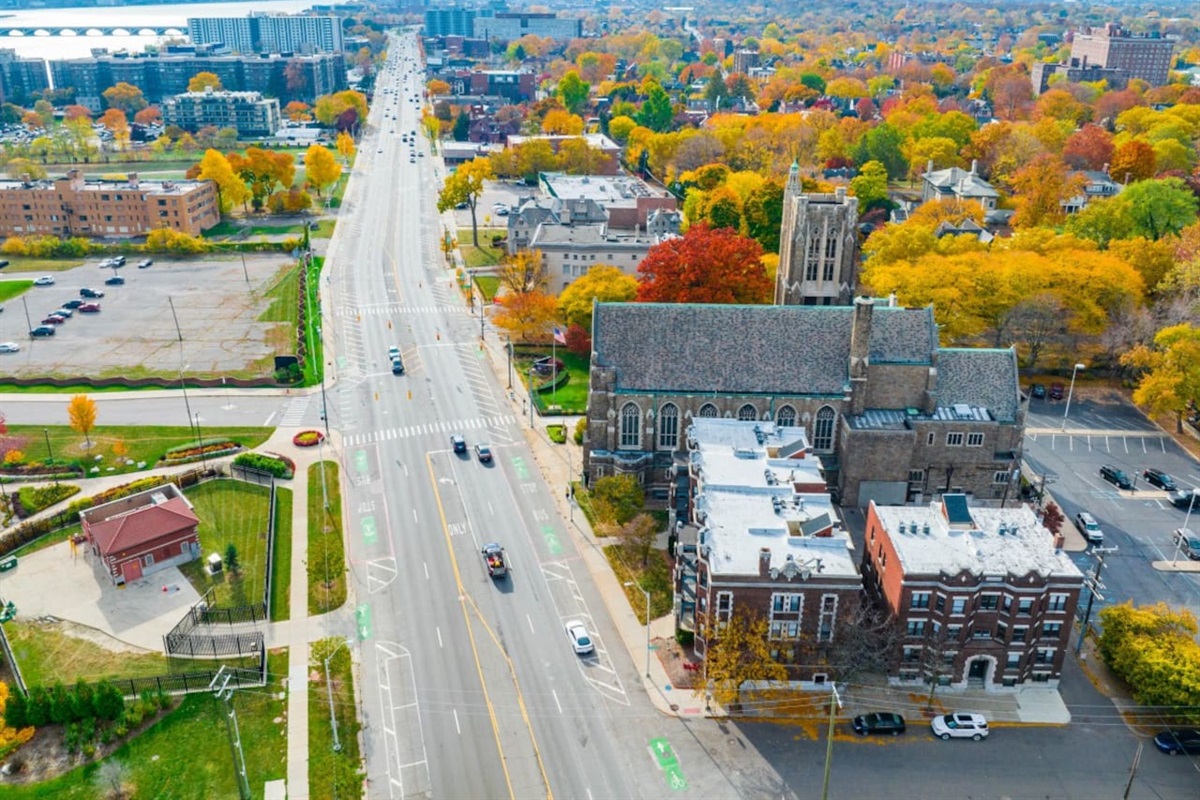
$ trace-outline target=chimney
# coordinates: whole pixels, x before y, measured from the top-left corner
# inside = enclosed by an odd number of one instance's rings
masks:
[[[759,573],[760,577],[769,577],[770,564],[771,560],[771,549],[765,547],[760,549],[759,558]]]
[[[931,157],[927,162],[927,168],[926,172],[932,172],[934,169],[934,162]]]
[[[1064,536],[1060,533],[1053,535],[1053,541],[1056,554],[1061,553],[1063,548],[1064,542],[1065,541]]]
[[[130,172],[127,176],[128,182],[133,189],[138,189],[140,185],[140,180],[139,176],[137,172]]]
[[[1101,171],[1107,176],[1109,175],[1110,165],[1109,163],[1105,163],[1103,166]]]
[[[70,169],[67,173],[70,189],[75,192],[80,192],[84,191],[85,185],[85,180],[84,175],[80,169]]]
[[[977,160],[973,158],[971,165],[970,174],[974,175],[978,174],[977,171]]]

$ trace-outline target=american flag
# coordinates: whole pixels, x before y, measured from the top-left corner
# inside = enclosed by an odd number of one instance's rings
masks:
[[[554,326],[553,331],[553,338],[559,343],[566,344],[565,333],[558,326]]]

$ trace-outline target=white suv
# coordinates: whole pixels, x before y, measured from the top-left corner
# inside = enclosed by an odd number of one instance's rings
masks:
[[[954,738],[970,738],[976,741],[980,741],[989,735],[988,723],[984,716],[980,714],[967,712],[956,712],[933,718],[931,724],[932,733],[945,741]]]
[[[1104,535],[1102,530],[1097,520],[1089,512],[1081,511],[1076,516],[1076,524],[1081,534],[1085,537],[1088,542],[1098,544],[1103,543]]]

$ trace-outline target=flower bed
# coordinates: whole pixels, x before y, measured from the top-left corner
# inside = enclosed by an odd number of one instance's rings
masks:
[[[224,439],[220,440],[203,441],[200,445],[189,445],[171,449],[163,456],[162,463],[170,465],[185,463],[197,460],[203,457],[218,457],[232,453],[241,449],[241,445],[231,440]]]
[[[293,438],[293,444],[298,447],[312,447],[317,445],[325,439],[324,434],[315,430],[307,430],[296,434]]]

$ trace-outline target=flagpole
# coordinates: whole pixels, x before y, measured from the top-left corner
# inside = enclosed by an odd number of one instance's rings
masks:
[[[556,400],[557,370],[556,347],[558,330],[556,326],[552,333],[552,405]]]

